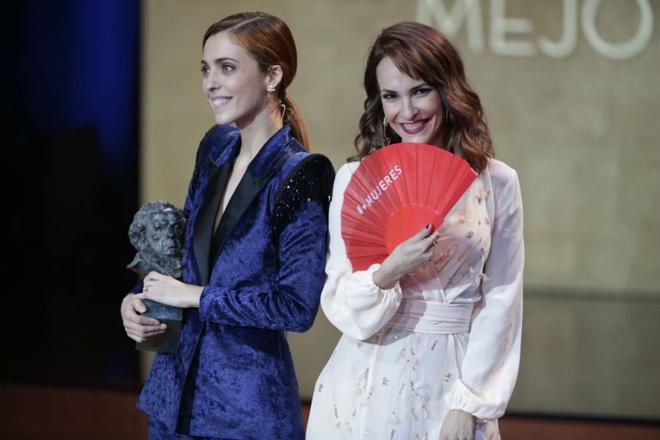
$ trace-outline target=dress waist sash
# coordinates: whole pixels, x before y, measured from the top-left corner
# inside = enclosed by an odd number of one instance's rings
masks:
[[[386,326],[395,329],[409,331],[417,333],[442,334],[469,333],[474,304],[453,304],[443,303],[436,301],[414,300],[403,300],[397,312]]]

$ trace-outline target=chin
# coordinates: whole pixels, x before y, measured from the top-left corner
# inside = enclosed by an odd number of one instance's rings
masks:
[[[217,124],[224,125],[233,123],[236,119],[234,112],[231,109],[225,108],[213,112],[215,120]]]
[[[226,117],[228,116],[216,114],[215,116],[215,120],[217,124],[222,125],[227,125],[233,123],[233,119]]]
[[[430,136],[422,135],[415,135],[417,136],[407,137],[400,136],[402,140],[401,142],[408,143],[422,143],[426,144],[430,143],[431,139]]]
[[[432,145],[437,145],[432,143],[439,138],[438,133],[439,135],[440,128],[436,125],[434,117],[433,119],[429,120],[423,130],[417,133],[413,134],[407,134],[400,126],[395,132],[402,138],[402,142],[419,143],[427,144]]]
[[[403,142],[418,143],[428,144],[430,141],[431,140],[427,137],[411,137],[413,138],[404,139]]]
[[[436,145],[433,141],[437,139],[437,136],[434,136],[430,133],[419,133],[412,136],[405,137],[401,135],[402,142],[420,143],[432,145]]]

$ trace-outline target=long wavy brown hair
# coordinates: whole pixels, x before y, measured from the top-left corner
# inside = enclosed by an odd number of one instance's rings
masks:
[[[367,96],[364,102],[364,112],[359,121],[359,133],[356,137],[355,144],[358,154],[348,160],[359,160],[382,146],[385,138],[389,138],[392,143],[401,142],[401,138],[389,127],[384,129],[383,123],[384,115],[376,73],[377,66],[385,57],[389,57],[400,71],[415,79],[420,79],[436,89],[440,95],[445,117],[442,126],[442,143],[441,147],[466,159],[473,169],[479,172],[485,168],[489,158],[494,157],[494,151],[485,117],[479,97],[472,89],[466,80],[463,63],[457,50],[442,33],[429,26],[412,22],[401,22],[384,29],[377,38],[370,50],[365,71],[364,86]]]
[[[249,51],[257,62],[261,71],[265,74],[271,66],[278,65],[282,67],[283,77],[277,89],[277,97],[286,107],[283,120],[291,125],[293,134],[305,148],[309,150],[309,139],[303,119],[293,99],[289,97],[286,90],[295,76],[297,68],[297,50],[291,31],[284,21],[272,15],[262,12],[244,12],[231,15],[211,25],[204,34],[202,48],[211,36],[221,32],[230,32],[234,37],[238,45]]]

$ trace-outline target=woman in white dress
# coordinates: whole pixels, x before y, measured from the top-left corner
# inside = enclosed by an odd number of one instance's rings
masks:
[[[450,42],[435,29],[418,23],[401,22],[383,30],[372,47],[367,63],[364,83],[367,95],[356,143],[359,154],[340,168],[336,176],[329,216],[330,253],[326,268],[328,277],[320,300],[325,315],[344,334],[316,383],[307,430],[307,439],[499,439],[497,419],[503,415],[516,381],[520,354],[524,252],[521,195],[516,171],[495,158],[479,97],[467,83],[461,58]],[[353,270],[341,235],[341,212],[345,190],[361,159],[384,144],[404,141],[436,145],[464,158],[479,174],[434,233],[429,226],[397,247],[381,264],[374,264],[366,270]]]

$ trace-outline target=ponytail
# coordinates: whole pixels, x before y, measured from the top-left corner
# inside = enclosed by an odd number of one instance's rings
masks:
[[[309,138],[304,121],[294,100],[284,91],[281,100],[282,104],[286,106],[283,116],[283,122],[290,124],[293,136],[300,142],[307,151],[310,151],[310,145]]]

